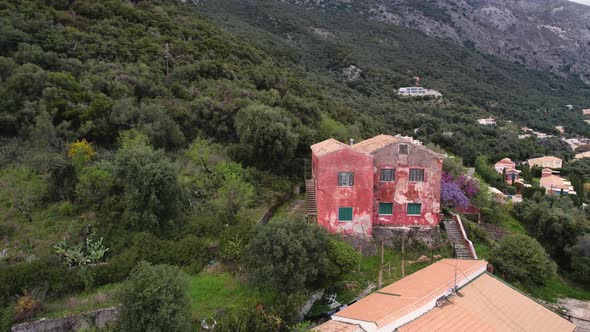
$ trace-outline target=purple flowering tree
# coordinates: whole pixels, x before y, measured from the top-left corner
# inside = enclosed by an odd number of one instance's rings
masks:
[[[452,175],[445,172],[442,176],[441,187],[441,199],[443,204],[448,207],[461,208],[465,208],[471,205],[470,199],[477,195],[479,190],[476,182],[466,176],[462,175],[455,179]]]

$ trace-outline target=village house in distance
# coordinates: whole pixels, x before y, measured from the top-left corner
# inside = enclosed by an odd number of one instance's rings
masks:
[[[495,119],[491,117],[487,118],[482,118],[477,120],[480,125],[496,126],[495,125],[497,124]]]
[[[535,167],[533,166],[544,168],[550,168],[557,169],[562,168],[563,161],[560,158],[552,156],[544,156],[537,158],[529,159],[527,162],[530,167]]]
[[[416,97],[419,96],[431,96],[436,98],[441,97],[442,97],[442,95],[439,91],[431,89],[426,89],[423,87],[415,86],[417,87],[405,87],[399,88],[398,93],[399,95],[406,96]]]
[[[315,205],[317,223],[331,232],[352,235],[370,235],[374,226],[411,226],[432,227],[439,226],[441,207],[441,188],[442,166],[444,156],[431,150],[409,137],[396,137],[388,135],[379,135],[355,144],[346,144],[333,139],[328,139],[311,146],[312,154],[312,171],[311,188],[307,188],[315,197],[315,202],[307,202]]]
[[[505,158],[495,163],[494,167],[497,173],[504,174],[504,181],[509,183],[516,182],[520,181],[520,173],[522,172],[516,169],[516,164],[509,158]]]

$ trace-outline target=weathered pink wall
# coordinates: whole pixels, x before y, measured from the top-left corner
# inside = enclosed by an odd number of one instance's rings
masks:
[[[425,226],[436,226],[439,222],[442,168],[442,158],[438,157],[422,147],[408,144],[409,150],[407,156],[399,156],[398,151],[399,143],[395,143],[374,152],[374,180],[375,184],[373,214],[375,225],[400,226],[420,225]],[[380,168],[395,168],[395,182],[380,182]],[[411,168],[424,168],[424,182],[409,182],[409,173]],[[407,203],[422,203],[421,216],[411,216],[407,214]],[[379,215],[379,202],[393,203],[393,215]]]
[[[320,157],[312,155],[313,169],[313,175],[316,186],[317,222],[333,233],[364,235],[370,235],[372,231],[373,197],[373,157],[350,149],[343,149]],[[338,172],[354,172],[354,187],[338,187]],[[353,207],[353,220],[345,222],[338,221],[338,207]]]

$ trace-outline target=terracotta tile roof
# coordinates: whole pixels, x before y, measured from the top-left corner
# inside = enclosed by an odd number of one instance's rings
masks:
[[[430,311],[398,329],[399,332],[438,331],[525,331],[538,332],[547,331],[556,332],[574,331],[576,326],[570,322],[514,289],[503,282],[488,274],[484,273],[476,279],[459,290],[460,295],[454,295],[444,304],[440,307],[435,307]]]
[[[575,157],[575,159],[579,159],[588,158],[590,157],[590,151],[586,151],[586,152],[576,154]]]
[[[429,149],[423,146],[417,141],[414,140],[410,137],[398,137],[382,134],[369,139],[362,141],[351,146],[331,138],[315,144],[311,146],[312,152],[317,156],[322,156],[346,148],[350,148],[358,152],[366,154],[370,154],[384,147],[397,142],[406,142],[418,148],[435,155],[440,158],[444,157],[444,156]]]
[[[509,158],[503,158],[503,159],[497,162],[496,164],[501,164],[512,165],[516,164]]]
[[[481,260],[469,260],[443,259],[396,282],[364,298],[334,315],[333,319],[343,318],[375,323],[380,328],[401,319],[405,319],[422,307],[427,306],[454,286],[456,281],[460,284],[467,282],[467,276],[473,277],[485,270],[488,262]]]
[[[312,151],[316,156],[320,156],[324,155],[346,148],[350,147],[350,146],[346,144],[332,138],[331,138],[315,144],[311,146]]]
[[[365,332],[365,330],[358,325],[331,320],[330,320],[312,329],[312,331],[321,332]]]
[[[369,139],[360,142],[353,145],[352,148],[358,151],[366,153],[371,153],[388,145],[393,143],[402,141],[402,139],[389,135],[381,134]]]
[[[389,145],[395,143],[405,142],[417,148],[428,152],[434,155],[439,158],[445,157],[445,156],[429,149],[423,146],[419,141],[415,140],[411,137],[405,136],[406,137],[398,136],[394,136],[381,134],[371,138],[370,138],[355,144],[352,147],[353,149],[363,153],[370,154],[375,152],[380,149]]]
[[[529,164],[534,163],[541,163],[544,161],[552,161],[550,162],[557,161],[561,161],[561,159],[557,157],[553,156],[542,156],[544,157],[533,158],[529,159],[528,162]]]
[[[545,176],[540,179],[540,186],[545,188],[548,189],[559,189],[570,190],[571,184],[570,182],[556,175],[547,175],[549,176]]]

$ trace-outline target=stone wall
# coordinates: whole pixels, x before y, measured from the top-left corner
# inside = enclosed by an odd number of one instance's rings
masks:
[[[93,327],[100,328],[104,328],[115,323],[119,316],[119,308],[115,307],[107,308],[95,310],[75,315],[72,315],[60,318],[45,319],[45,318],[35,321],[17,324],[13,325],[10,332],[56,332],[77,331],[86,330]]]
[[[375,242],[378,243],[384,242],[384,245],[392,248],[399,249],[403,237],[405,237],[405,246],[408,248],[421,244],[425,245],[430,248],[434,247],[438,243],[442,242],[442,239],[439,227],[373,227],[373,237]]]
[[[365,237],[361,236],[345,235],[341,235],[340,238],[345,242],[352,246],[355,249],[365,256],[374,256],[377,252],[377,248],[375,242],[373,242],[373,237],[369,235]]]

